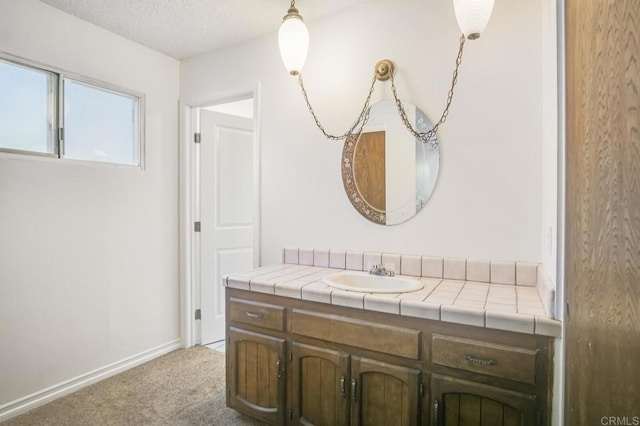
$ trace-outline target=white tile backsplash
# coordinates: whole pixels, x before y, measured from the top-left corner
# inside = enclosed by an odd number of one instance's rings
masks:
[[[490,275],[490,260],[482,260],[470,259],[467,260],[466,269],[467,267],[466,275],[467,275],[466,279],[470,281],[487,282],[491,282]]]
[[[380,266],[382,262],[382,255],[381,253],[377,253],[365,252],[363,257],[363,261],[364,271],[368,271],[372,269],[374,265],[376,265]]]
[[[329,250],[325,249],[315,249],[314,252],[314,260],[313,262],[314,266],[323,267],[329,267]]]
[[[346,269],[346,252],[342,250],[330,250],[329,255],[329,268]]]
[[[534,263],[524,262],[516,262],[516,285],[532,286],[536,286],[537,282],[537,272],[538,264]]]
[[[401,270],[401,254],[394,254],[382,253],[382,263],[384,267],[388,270],[392,270],[394,273],[399,274]]]
[[[422,256],[422,276],[426,277],[439,278],[443,278],[443,257],[434,257]]]
[[[421,276],[422,260],[420,256],[410,255],[401,255],[401,268],[400,273],[403,275],[407,275],[419,277]]]
[[[299,253],[298,248],[285,248],[284,251],[284,263],[287,264],[298,264],[298,251]]]
[[[515,262],[497,261],[491,261],[491,282],[501,284],[515,284]]]
[[[363,252],[346,251],[346,269],[350,270],[363,271]]]
[[[456,258],[444,258],[444,263],[443,276],[445,279],[464,280],[466,279],[466,259]]]
[[[314,262],[314,249],[310,248],[300,248],[298,254],[298,263],[301,265],[313,266]]]

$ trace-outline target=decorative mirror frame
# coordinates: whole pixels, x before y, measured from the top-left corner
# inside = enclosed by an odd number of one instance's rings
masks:
[[[436,158],[435,173],[432,179],[424,182],[428,186],[421,187],[422,191],[416,191],[415,212],[398,221],[396,217],[401,210],[381,210],[380,206],[374,207],[363,195],[358,187],[356,176],[356,161],[355,156],[358,151],[358,143],[361,136],[368,133],[366,126],[373,124],[373,132],[377,125],[371,122],[364,125],[361,133],[352,133],[346,138],[343,148],[341,163],[341,171],[343,186],[349,200],[358,213],[370,221],[377,224],[387,226],[397,225],[406,222],[420,212],[432,195],[437,183],[439,167],[439,145],[437,136],[433,135],[431,140],[426,143],[419,138],[415,138],[416,147],[422,147],[425,157],[429,155],[427,151],[435,151]],[[433,129],[431,122],[420,108],[411,105],[416,111],[415,123],[410,124],[416,127],[421,134],[425,134]],[[374,107],[393,101],[383,100],[369,107],[367,116]],[[391,216],[395,217],[391,224],[387,222]],[[394,114],[390,119],[394,120],[398,118]]]

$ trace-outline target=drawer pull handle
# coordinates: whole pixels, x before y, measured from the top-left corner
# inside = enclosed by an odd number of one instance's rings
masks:
[[[283,369],[281,369],[281,361],[278,359],[276,362],[276,368],[278,380],[282,378],[284,373]]]
[[[495,360],[491,359],[482,359],[476,358],[470,355],[467,355],[463,358],[469,362],[485,366],[490,366],[498,364]]]
[[[258,313],[248,312],[249,311],[245,312],[245,315],[250,318],[258,319],[262,319],[263,317],[263,315]]]

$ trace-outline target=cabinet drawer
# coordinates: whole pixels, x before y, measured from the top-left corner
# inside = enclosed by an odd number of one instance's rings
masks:
[[[246,300],[230,298],[229,309],[229,320],[275,330],[283,331],[285,327],[285,307]]]
[[[328,341],[412,359],[419,359],[419,354],[420,331],[406,328],[390,326],[373,322],[358,320],[335,315],[323,314],[315,312],[293,309],[291,323],[293,333]]]
[[[537,350],[534,350],[488,343],[455,337],[435,334],[432,337],[432,363],[440,365],[450,367],[531,384],[535,384],[536,356]]]

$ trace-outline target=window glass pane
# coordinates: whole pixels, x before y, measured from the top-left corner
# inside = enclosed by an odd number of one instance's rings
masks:
[[[122,94],[65,78],[64,83],[64,158],[132,165],[139,165],[138,97]]]
[[[55,78],[54,74],[39,70],[17,65],[0,59],[0,149],[7,149],[47,153],[55,153],[54,144]]]

